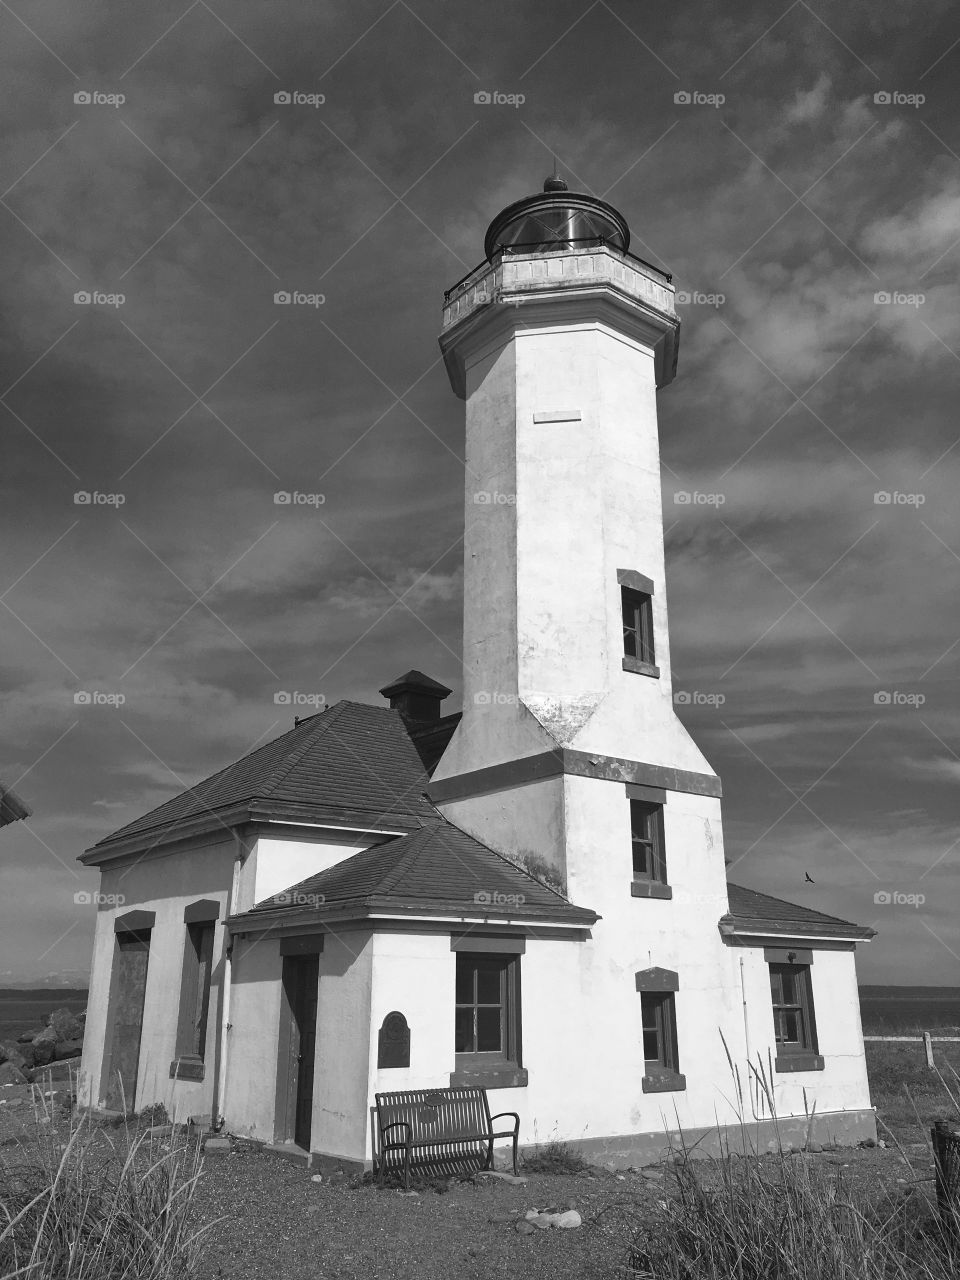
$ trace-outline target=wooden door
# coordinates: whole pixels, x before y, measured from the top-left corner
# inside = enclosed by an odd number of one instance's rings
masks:
[[[311,955],[283,957],[283,981],[291,1015],[290,1051],[291,1055],[291,1100],[293,1116],[292,1135],[296,1144],[309,1152],[311,1139],[319,973],[319,956]]]
[[[133,1112],[135,1105],[145,992],[150,943],[150,931],[140,933],[128,932],[116,934],[115,972],[112,1005],[112,1034],[108,1063],[108,1077],[105,1093],[106,1107],[112,1110]]]

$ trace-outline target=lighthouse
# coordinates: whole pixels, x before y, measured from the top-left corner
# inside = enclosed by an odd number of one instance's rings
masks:
[[[440,343],[453,389],[465,401],[464,716],[434,776],[432,794],[448,817],[505,852],[548,862],[571,893],[596,898],[597,878],[608,872],[619,889],[631,879],[629,805],[623,804],[624,786],[645,789],[662,808],[661,864],[670,844],[684,865],[696,856],[680,810],[696,811],[698,884],[706,877],[724,895],[719,782],[673,710],[656,396],[676,375],[679,335],[671,275],[629,254],[630,232],[623,214],[593,196],[573,193],[556,177],[546,180],[543,192],[512,204],[493,220],[485,237],[485,262],[445,296]],[[657,878],[638,879],[634,891],[665,895],[671,884],[662,865]],[[597,844],[613,834],[627,861],[617,867],[611,844],[602,855]]]

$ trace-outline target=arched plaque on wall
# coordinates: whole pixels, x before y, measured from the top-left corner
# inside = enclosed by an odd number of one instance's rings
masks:
[[[404,1068],[410,1066],[410,1031],[405,1017],[400,1011],[393,1011],[386,1015],[379,1031],[378,1042],[378,1068]]]

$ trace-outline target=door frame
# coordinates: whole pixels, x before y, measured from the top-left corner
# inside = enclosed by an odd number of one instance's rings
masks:
[[[323,950],[323,934],[281,939],[280,948],[281,967],[280,978],[280,1002],[274,1136],[274,1142],[294,1144],[295,1137],[299,1067],[298,1059],[300,1039],[295,1010],[291,998],[291,981],[287,978],[294,973],[294,965],[285,962],[312,959],[317,961],[317,980],[319,985],[320,973],[318,959]],[[316,1069],[316,1051],[313,1066],[315,1083]],[[319,1024],[319,1000],[316,1019]]]
[[[107,1030],[105,1038],[99,1097],[104,1110],[111,1091],[114,1060],[116,1056],[116,1040],[121,978],[121,940],[132,936],[144,944],[147,958],[143,981],[143,998],[140,1011],[140,1036],[138,1041],[137,1058],[132,1094],[125,1099],[128,1109],[127,1114],[135,1113],[139,1079],[139,1072],[146,992],[149,979],[152,942],[152,932],[155,920],[155,913],[133,911],[115,921],[113,952],[107,1010]]]

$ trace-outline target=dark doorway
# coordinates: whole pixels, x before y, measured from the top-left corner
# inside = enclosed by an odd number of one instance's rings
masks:
[[[122,932],[117,934],[111,1006],[112,1035],[108,1057],[105,1096],[106,1107],[111,1110],[133,1112],[135,1105],[146,981],[150,946],[150,931],[137,932]]]
[[[292,1136],[298,1146],[309,1152],[311,1137],[319,973],[319,955],[313,954],[283,957],[283,986],[290,1017],[288,1095],[286,1137]]]

